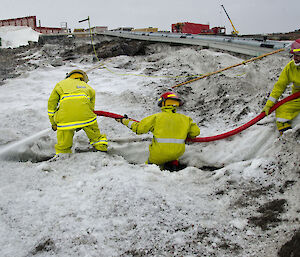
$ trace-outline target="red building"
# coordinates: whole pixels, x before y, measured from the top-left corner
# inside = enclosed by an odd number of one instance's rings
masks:
[[[36,16],[28,16],[26,17],[16,18],[12,19],[0,20],[0,26],[25,26],[30,27],[34,30],[40,33],[45,34],[51,34],[64,33],[66,32],[65,29],[52,27],[45,27],[37,26],[36,20]]]
[[[225,34],[225,27],[215,27],[211,29],[210,29],[209,25],[205,24],[201,24],[185,22],[181,22],[183,23],[176,23],[171,25],[172,32],[175,33],[180,33],[199,34]]]
[[[200,24],[185,22],[180,23],[172,24],[172,32],[175,33],[186,33],[195,34],[199,34],[206,30],[209,30],[209,25],[204,24]]]

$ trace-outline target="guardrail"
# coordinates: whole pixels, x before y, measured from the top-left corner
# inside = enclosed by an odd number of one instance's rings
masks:
[[[275,49],[287,48],[290,44],[289,42],[285,42],[268,40],[257,40],[253,38],[232,37],[228,36],[202,35],[185,34],[177,33],[145,32],[141,32],[135,31],[136,32],[117,31],[108,31],[104,32],[98,33],[99,34],[110,36],[142,40],[160,42],[164,42],[181,44],[196,45],[202,46],[206,48],[210,48],[228,51],[247,55],[252,56],[259,56],[266,53],[270,52],[270,49]]]
[[[133,31],[135,32],[121,31],[106,31],[104,32],[99,32],[92,34],[95,36],[99,35],[103,35],[113,37],[129,38],[130,39],[150,41],[157,42],[178,44],[195,45],[201,46],[204,48],[209,48],[227,51],[230,52],[242,54],[255,57],[268,53],[273,50],[287,48],[290,46],[291,42],[284,41],[266,40],[244,37],[235,37],[223,35],[200,35],[177,33],[173,33],[149,32]],[[76,33],[47,34],[39,36],[47,38],[50,37],[63,36],[74,37],[89,37],[91,33],[87,32],[74,32]],[[283,52],[279,53],[283,55]]]

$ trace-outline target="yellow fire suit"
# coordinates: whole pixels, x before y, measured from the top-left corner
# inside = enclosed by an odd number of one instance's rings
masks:
[[[170,161],[177,160],[185,151],[185,141],[187,137],[191,138],[195,137],[200,134],[200,130],[198,126],[193,122],[191,118],[182,114],[176,113],[176,106],[165,106],[161,108],[162,112],[160,113],[154,114],[141,120],[140,122],[135,122],[127,119],[123,120],[123,124],[130,128],[134,132],[137,134],[143,134],[149,132],[149,131],[153,133],[153,137],[151,145],[149,147],[149,155],[148,162],[160,165]]]
[[[279,98],[283,93],[286,89],[289,84],[293,82],[292,89],[292,93],[300,92],[300,67],[295,65],[294,60],[291,60],[286,66],[281,73],[279,79],[275,84],[271,93],[268,100],[275,104]],[[283,130],[290,125],[290,121],[294,119],[299,114],[300,110],[300,98],[293,100],[286,103],[277,108],[275,112],[276,116],[278,130]]]
[[[55,146],[56,153],[71,153],[71,149],[73,142],[74,130],[82,127],[90,140],[90,144],[98,150],[101,150],[106,147],[107,149],[107,140],[105,135],[100,134],[97,122],[97,116],[93,112],[95,105],[95,90],[87,84],[79,79],[68,78],[57,83],[50,96],[48,102],[48,114],[52,126],[57,126],[57,143]]]

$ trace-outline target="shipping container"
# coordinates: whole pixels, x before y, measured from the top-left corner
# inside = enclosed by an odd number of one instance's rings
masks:
[[[204,24],[200,24],[185,22],[181,22],[183,23],[178,23],[172,24],[172,32],[175,33],[186,33],[195,34],[199,34],[206,30],[209,30],[209,25]]]

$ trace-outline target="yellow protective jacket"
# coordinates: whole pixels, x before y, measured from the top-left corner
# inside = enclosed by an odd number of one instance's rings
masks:
[[[292,93],[300,92],[300,67],[295,65],[293,60],[288,63],[281,73],[277,82],[276,82],[268,100],[266,104],[267,106],[271,107],[274,105],[290,83],[293,83],[292,88]],[[284,104],[277,108],[275,112],[276,114],[277,127],[280,131],[286,127],[285,122],[289,122],[295,118],[299,114],[300,110],[300,98],[288,102]],[[289,123],[287,126],[290,127]]]
[[[83,127],[88,126],[98,121],[96,115],[93,111],[95,106],[95,90],[84,82],[78,79],[67,78],[67,79],[61,81],[56,85],[51,94],[48,101],[48,113],[50,121],[52,125],[57,125],[57,129],[62,130],[74,129]]]
[[[269,100],[275,103],[286,89],[289,84],[293,82],[292,89],[292,93],[295,93],[300,91],[300,68],[295,65],[293,60],[292,59],[285,67],[281,73],[279,78],[277,82],[276,82],[270,95]]]
[[[170,161],[177,160],[185,151],[185,142],[186,138],[194,138],[200,134],[200,130],[198,126],[193,122],[191,118],[182,114],[176,113],[176,107],[172,106],[166,106],[161,108],[162,112],[150,116],[143,119],[139,122],[134,122],[130,120],[124,120],[123,124],[127,126],[134,132],[137,134],[143,134],[149,132],[149,131],[153,133],[153,137],[152,142],[149,148],[150,155],[149,156],[149,162],[160,165]]]

